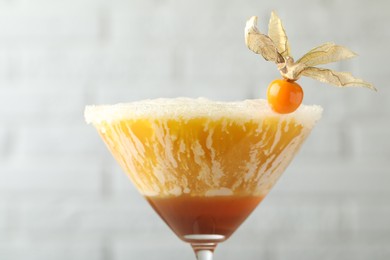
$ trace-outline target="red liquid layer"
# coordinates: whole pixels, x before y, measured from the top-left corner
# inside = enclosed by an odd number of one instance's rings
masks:
[[[184,240],[184,235],[199,234],[215,234],[222,235],[227,239],[242,223],[261,201],[264,197],[256,196],[225,196],[203,197],[194,197],[186,195],[176,197],[161,198],[157,197],[146,197],[150,204],[160,216],[179,237]]]

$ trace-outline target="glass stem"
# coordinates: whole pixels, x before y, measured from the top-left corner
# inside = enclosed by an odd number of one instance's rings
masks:
[[[198,242],[194,243],[191,243],[191,245],[194,251],[197,258],[197,260],[212,260],[213,258],[213,253],[217,245],[217,243],[209,242]]]
[[[223,242],[226,239],[225,236],[217,234],[190,234],[183,237],[187,240],[186,241],[190,243],[194,251],[197,258],[197,260],[212,260],[213,258],[213,253],[215,249],[219,242]]]
[[[207,249],[205,250],[200,250],[196,252],[197,260],[212,260],[213,258],[213,251],[211,250],[207,250]]]

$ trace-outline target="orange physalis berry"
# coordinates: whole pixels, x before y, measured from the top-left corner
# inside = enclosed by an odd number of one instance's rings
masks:
[[[285,114],[293,112],[299,107],[302,102],[303,98],[303,91],[300,85],[293,81],[285,79],[279,79],[272,81],[270,85],[268,86],[267,95],[268,102],[272,109],[276,112],[283,114]]]
[[[274,11],[272,11],[268,29],[268,35],[261,33],[257,26],[257,17],[253,16],[247,22],[245,28],[245,42],[248,48],[255,53],[261,55],[264,59],[275,63],[279,71],[284,79],[275,80],[269,85],[267,95],[269,104],[275,112],[283,114],[291,113],[297,109],[301,103],[303,98],[303,93],[301,88],[295,81],[302,76],[309,77],[313,79],[339,87],[347,87],[356,86],[365,87],[376,91],[376,88],[370,83],[359,78],[354,77],[351,73],[334,71],[329,69],[315,67],[318,65],[339,61],[351,58],[357,55],[347,48],[331,42],[326,43],[314,48],[295,61],[291,55],[290,44],[281,20]]]

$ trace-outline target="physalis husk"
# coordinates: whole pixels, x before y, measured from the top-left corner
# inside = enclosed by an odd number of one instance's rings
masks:
[[[358,86],[377,90],[372,84],[359,78],[355,78],[350,72],[339,72],[328,69],[315,67],[315,66],[329,63],[351,58],[357,55],[345,47],[329,42],[315,48],[308,52],[295,62],[290,53],[290,48],[287,36],[281,20],[274,11],[272,11],[268,29],[268,35],[262,34],[257,27],[257,17],[253,16],[247,21],[245,29],[245,41],[248,48],[254,52],[263,56],[266,60],[275,62],[282,76],[286,79],[294,82],[302,76],[304,76],[340,87]]]

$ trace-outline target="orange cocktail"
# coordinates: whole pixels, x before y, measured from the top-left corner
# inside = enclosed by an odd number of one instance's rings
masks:
[[[93,123],[110,150],[137,188],[162,218],[181,239],[191,241],[195,235],[218,235],[219,241],[227,239],[247,217],[270,190],[292,159],[307,136],[321,112],[320,107],[303,107],[293,115],[283,115],[272,112],[263,100],[251,100],[227,103],[210,101],[203,99],[161,99],[110,106],[89,107],[86,112],[87,120]]]

